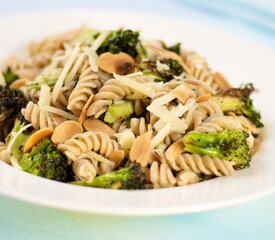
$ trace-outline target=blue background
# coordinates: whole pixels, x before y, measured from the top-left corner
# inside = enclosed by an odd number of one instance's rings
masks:
[[[77,239],[197,239],[263,239],[275,239],[275,193],[255,201],[224,209],[209,212],[167,217],[124,217],[102,216],[69,212],[38,206],[5,197],[0,195],[0,239]],[[61,8],[84,7],[106,9],[128,9],[145,12],[152,12],[167,15],[172,15],[184,19],[200,22],[230,31],[253,39],[268,46],[275,48],[275,2],[271,0],[262,0],[260,4],[255,0],[190,0],[150,1],[140,0],[135,2],[119,0],[115,1],[109,0],[96,1],[86,0],[55,0],[39,1],[32,0],[26,1],[11,0],[7,1],[0,0],[0,15],[23,12]]]

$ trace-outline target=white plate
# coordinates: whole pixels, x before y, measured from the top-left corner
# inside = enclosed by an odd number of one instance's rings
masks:
[[[158,215],[179,214],[202,211],[219,208],[247,201],[271,192],[275,190],[275,163],[274,159],[275,151],[274,141],[275,137],[275,128],[271,126],[275,119],[275,115],[273,111],[274,87],[275,52],[265,47],[254,43],[248,40],[202,25],[198,25],[180,20],[155,15],[151,16],[140,13],[110,11],[70,10],[66,11],[44,12],[32,14],[20,15],[0,18],[0,27],[2,34],[0,40],[0,57],[2,58],[14,51],[23,47],[25,43],[34,38],[38,39],[47,34],[73,28],[85,23],[98,28],[109,29],[121,26],[142,30],[144,36],[148,38],[159,38],[172,43],[178,41],[182,41],[186,47],[197,50],[206,56],[213,68],[220,71],[237,86],[244,82],[253,82],[259,91],[254,97],[257,107],[261,110],[265,123],[266,137],[260,151],[253,160],[250,168],[238,172],[237,176],[218,178],[189,186],[167,189],[136,191],[129,191],[97,189],[69,185],[48,180],[25,173],[3,163],[0,163],[0,193],[38,204],[70,210],[104,214],[129,215]]]

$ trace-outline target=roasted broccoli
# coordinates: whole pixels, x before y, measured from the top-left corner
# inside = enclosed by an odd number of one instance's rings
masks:
[[[13,127],[16,116],[20,113],[21,109],[26,106],[26,101],[23,96],[20,92],[16,90],[12,90],[7,87],[4,87],[0,86],[0,125],[1,129],[4,126],[8,133],[11,129]],[[1,136],[1,140],[3,141],[6,136]]]
[[[3,73],[4,78],[6,82],[7,87],[8,86],[13,82],[19,78],[18,75],[17,75],[13,72],[12,71],[10,67],[7,67],[7,68]]]
[[[233,161],[236,163],[235,168],[240,169],[248,166],[251,159],[251,155],[248,143],[248,133],[244,131],[236,129],[228,129],[218,133],[194,132],[189,132],[184,136],[183,141],[185,145],[185,149],[187,152],[194,153],[201,155],[206,155],[224,160]]]
[[[133,162],[129,163],[128,163],[123,167],[115,171],[107,173],[103,175],[96,177],[92,182],[76,181],[71,183],[73,184],[86,186],[93,187],[103,188],[118,189],[126,189],[130,190],[135,189],[144,189],[146,181],[144,172],[140,169],[140,164]]]
[[[112,31],[98,49],[97,52],[99,55],[105,52],[110,52],[114,54],[121,52],[124,52],[130,55],[134,58],[138,56],[142,57],[141,55],[145,54],[145,51],[141,44],[140,40],[139,39],[139,32],[130,30],[120,30],[116,31]]]
[[[121,121],[127,119],[134,111],[134,107],[132,102],[130,101],[120,101],[109,106],[106,113],[105,112],[104,120],[105,122],[112,123]]]
[[[219,93],[211,98],[211,99],[219,105],[223,112],[235,112],[235,114],[239,115],[243,115],[250,119],[253,124],[258,128],[260,128],[264,126],[262,122],[261,121],[261,116],[259,112],[254,109],[253,103],[250,97],[251,93],[255,90],[252,84],[248,84],[240,88],[231,88],[222,92]]]
[[[169,81],[175,77],[173,76],[179,76],[183,71],[183,67],[176,60],[172,59],[162,59],[164,60],[154,61],[149,61],[143,62],[137,65],[135,71],[141,71],[146,75],[150,75],[155,77],[155,81],[160,81],[164,82]]]
[[[167,47],[167,50],[169,50],[178,54],[179,56],[181,49],[181,43],[177,43],[169,47]]]
[[[73,181],[73,173],[71,167],[67,164],[67,160],[65,156],[55,148],[53,144],[49,139],[45,138],[38,145],[34,147],[30,153],[25,153],[22,157],[18,162],[22,169],[22,170],[38,176],[58,181],[64,182]]]

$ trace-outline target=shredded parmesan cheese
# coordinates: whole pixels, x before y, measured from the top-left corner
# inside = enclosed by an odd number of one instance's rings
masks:
[[[70,120],[78,121],[78,117],[72,114],[58,108],[57,108],[50,106],[45,106],[41,107],[41,109],[42,110],[56,114]]]
[[[151,148],[154,148],[164,140],[166,136],[168,136],[171,129],[171,124],[169,123],[167,123],[153,138],[151,141]]]
[[[98,58],[99,58],[96,52],[96,51],[93,50],[93,49],[86,47],[84,48],[83,49],[83,50],[88,57],[91,68],[94,72],[98,72],[99,70],[97,63]]]
[[[161,72],[163,71],[167,71],[171,68],[166,64],[161,63],[159,60],[158,60],[156,63],[157,70]]]
[[[152,102],[152,104],[159,105],[159,106],[164,105],[170,102],[176,98],[173,94],[174,93],[170,92],[158,98]]]
[[[93,51],[97,51],[98,49],[102,44],[108,36],[110,32],[108,31],[104,31],[106,32],[102,32],[96,39],[93,43],[91,47],[91,48]]]
[[[147,110],[151,112],[155,115],[159,117],[163,122],[169,123],[178,131],[182,133],[187,129],[187,125],[185,121],[180,119],[173,113],[166,109],[167,108],[151,103],[147,108]]]
[[[136,81],[126,76],[122,76],[115,73],[112,75],[118,80],[132,89],[133,89],[138,92],[142,93],[142,94],[147,96],[151,98],[153,98],[155,95],[156,94],[154,90],[150,87],[145,88],[144,84],[136,82]]]
[[[53,94],[52,96],[54,101],[56,101],[61,88],[62,88],[64,81],[70,69],[74,63],[76,59],[78,56],[80,50],[80,46],[77,44],[73,50],[65,64],[63,69],[55,85],[53,90]]]
[[[194,99],[189,99],[191,100],[188,100],[187,104],[183,105],[184,104],[179,103],[177,107],[173,108],[170,112],[175,115],[175,116],[180,117],[187,111],[195,104],[196,104]],[[154,124],[154,128],[158,131],[159,131],[165,126],[165,122],[164,122],[160,119]]]
[[[77,60],[73,67],[65,79],[65,85],[69,84],[74,78],[75,77],[77,72],[79,68],[82,64],[85,58],[85,54],[81,54]]]
[[[41,87],[40,95],[39,97],[38,106],[41,108],[45,106],[49,106],[50,104],[51,99],[50,88],[48,85],[44,84]]]

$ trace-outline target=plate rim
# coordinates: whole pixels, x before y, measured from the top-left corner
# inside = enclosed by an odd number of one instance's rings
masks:
[[[232,206],[254,200],[272,193],[275,192],[275,186],[253,193],[251,193],[246,196],[232,198],[228,200],[223,200],[219,203],[215,202],[211,203],[200,204],[199,206],[189,206],[189,209],[183,208],[178,206],[175,208],[162,208],[146,209],[146,212],[139,209],[117,208],[112,207],[103,209],[101,208],[93,208],[83,209],[77,205],[73,207],[68,205],[62,205],[56,201],[36,198],[32,196],[26,196],[21,194],[9,192],[0,186],[0,194],[20,200],[42,206],[72,211],[108,215],[133,216],[152,216],[173,215],[186,214],[200,212],[210,211],[215,209],[219,209]],[[52,14],[68,12],[72,11],[77,12],[92,12],[96,10],[102,12],[114,12],[116,15],[125,11],[117,10],[112,11],[110,10],[106,10],[99,8],[92,9],[74,8],[68,8],[64,9],[31,11],[23,13],[19,13],[4,15],[0,16],[0,22],[4,19],[21,18],[25,16],[30,16],[43,13],[44,14]],[[230,32],[223,31],[222,29],[213,27],[208,25],[204,25],[207,29],[211,29],[222,32],[235,38],[240,38],[246,41],[253,43],[261,48],[265,48],[275,53],[271,47],[263,45],[256,41]],[[199,26],[198,22],[194,22],[177,17],[162,16],[156,13],[150,14],[146,12],[141,14],[150,17],[155,16],[171,20],[175,20],[197,26]],[[129,10],[130,13],[140,14],[139,11]],[[41,178],[36,176],[31,176],[35,178]],[[14,168],[8,165],[6,166],[8,167]],[[107,191],[113,191],[112,189]]]

